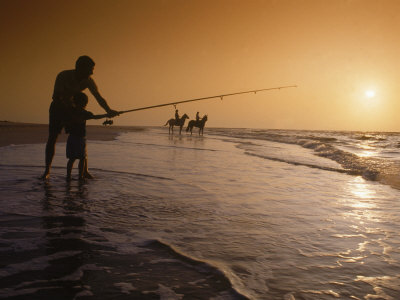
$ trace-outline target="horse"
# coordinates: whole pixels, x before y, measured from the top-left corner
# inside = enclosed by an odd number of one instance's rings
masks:
[[[190,117],[186,114],[185,114],[177,121],[176,119],[172,118],[168,120],[164,126],[167,126],[165,125],[169,124],[169,135],[172,131],[173,134],[173,130],[174,126],[178,126],[180,127],[180,131],[179,134],[181,134],[182,128],[185,122],[185,120],[189,118]]]
[[[187,133],[190,129],[191,136],[192,134],[193,127],[198,127],[199,129],[199,134],[203,135],[204,127],[206,122],[208,118],[207,115],[204,115],[202,119],[198,121],[194,120],[190,120],[186,129],[186,131]]]

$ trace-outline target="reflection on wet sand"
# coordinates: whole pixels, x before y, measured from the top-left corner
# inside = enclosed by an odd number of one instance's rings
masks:
[[[44,230],[45,242],[43,246],[47,257],[49,258],[48,267],[44,269],[39,276],[51,290],[46,295],[44,299],[50,299],[60,294],[67,295],[75,295],[84,291],[86,295],[90,295],[84,286],[88,286],[84,279],[82,269],[88,262],[89,253],[91,252],[91,245],[85,242],[84,236],[86,222],[82,212],[84,212],[88,194],[86,184],[80,183],[76,186],[72,186],[70,182],[67,183],[64,190],[58,186],[58,190],[47,181],[43,186],[44,187],[42,226]]]

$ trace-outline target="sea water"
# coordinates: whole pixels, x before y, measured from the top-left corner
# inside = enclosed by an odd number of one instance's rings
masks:
[[[353,299],[400,299],[400,193],[399,188],[400,134],[390,133],[336,132],[206,128],[204,136],[173,133],[169,135],[167,129],[149,127],[139,131],[123,133],[114,141],[88,141],[89,168],[95,179],[80,183],[75,167],[71,183],[66,181],[65,143],[58,143],[50,181],[38,180],[43,170],[44,145],[14,145],[0,148],[0,298],[15,299]]]

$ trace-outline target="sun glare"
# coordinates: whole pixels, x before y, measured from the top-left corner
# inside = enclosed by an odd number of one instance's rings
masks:
[[[369,90],[365,91],[365,96],[368,98],[374,98],[376,94],[377,93],[373,90]]]
[[[357,102],[358,108],[363,108],[363,109],[373,113],[376,114],[377,110],[382,108],[383,103],[382,102],[382,96],[379,89],[375,88],[375,86],[371,85],[369,86],[365,86],[357,91]]]

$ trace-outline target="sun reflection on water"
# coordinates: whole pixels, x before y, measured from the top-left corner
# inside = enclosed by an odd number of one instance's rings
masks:
[[[347,191],[348,189],[348,197],[345,198],[343,204],[350,209],[345,212],[344,214],[349,221],[351,220],[355,221],[357,225],[360,225],[364,228],[363,231],[368,229],[364,226],[368,223],[368,224],[380,222],[382,216],[379,213],[378,205],[376,201],[377,197],[376,191],[371,184],[360,176],[358,176],[348,182]],[[372,225],[374,229],[376,225]]]
[[[374,147],[371,146],[365,143],[361,143],[357,145],[360,149],[361,152],[360,152],[356,154],[360,157],[372,157],[377,155],[377,153],[373,150],[375,150]]]
[[[376,196],[376,192],[370,188],[370,187],[365,181],[361,176],[354,178],[354,180],[350,182],[349,183],[350,191],[353,195],[357,197],[357,199],[354,199],[353,207],[362,208],[371,208],[376,207],[374,203],[370,201],[366,202],[361,200],[368,200],[372,199]]]
[[[397,260],[392,256],[393,248],[387,238],[387,234],[381,223],[384,217],[381,213],[380,198],[373,184],[358,176],[349,181],[347,186],[348,196],[345,201],[345,205],[351,209],[344,213],[345,219],[352,224],[350,227],[353,234],[357,235],[356,247],[351,249],[349,255],[339,258],[340,264],[350,263],[358,263],[358,266],[366,265],[365,269],[358,269],[355,279],[357,283],[364,282],[371,286],[373,290],[365,291],[364,299],[381,299],[394,300],[391,291],[396,290],[400,281],[399,275],[377,273],[376,276],[371,275],[371,272],[365,271],[370,269],[369,265],[372,263],[379,271],[382,264],[396,264]]]
[[[376,155],[375,152],[366,150],[363,150],[362,152],[357,155],[360,157],[371,157]]]

